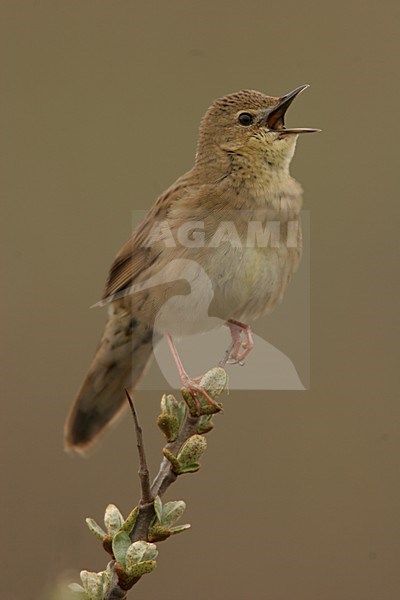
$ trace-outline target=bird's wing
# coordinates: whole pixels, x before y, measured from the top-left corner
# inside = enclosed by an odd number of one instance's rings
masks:
[[[142,222],[136,229],[117,255],[111,267],[100,304],[105,303],[127,292],[135,280],[155,263],[165,248],[165,244],[161,242],[148,243],[149,236],[155,223],[167,220],[169,211],[175,202],[184,196],[190,186],[187,175],[182,177],[161,196],[147,214]]]

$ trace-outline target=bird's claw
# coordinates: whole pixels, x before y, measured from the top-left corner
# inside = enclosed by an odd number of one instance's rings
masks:
[[[199,395],[203,397],[208,405],[214,409],[214,412],[220,412],[222,408],[208,393],[202,386],[198,385],[198,382],[202,377],[194,379],[189,378],[182,380],[183,386],[189,391],[190,395],[195,403],[198,415],[202,415],[201,410],[202,409],[201,402],[199,398]]]
[[[228,321],[227,324],[230,330],[232,338],[231,344],[227,350],[224,359],[221,360],[219,364],[223,367],[227,364],[238,364],[242,367],[245,363],[245,359],[253,348],[254,344],[250,328],[246,325],[236,321]],[[245,336],[245,340],[242,340],[243,333]]]

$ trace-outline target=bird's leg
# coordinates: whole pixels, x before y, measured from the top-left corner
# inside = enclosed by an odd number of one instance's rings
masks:
[[[224,359],[220,361],[219,366],[223,367],[227,364],[235,364],[238,362],[237,357],[238,354],[242,345],[242,341],[241,336],[242,330],[236,324],[230,323],[228,320],[225,324],[229,327],[231,334],[232,341],[225,353]]]
[[[236,320],[230,319],[226,323],[230,330],[232,339],[232,343],[226,352],[225,358],[221,362],[221,367],[227,363],[230,364],[238,364],[243,365],[245,359],[254,347],[254,343],[250,327],[242,322]],[[245,341],[242,341],[242,333],[245,337]]]
[[[194,379],[188,375],[184,367],[174,342],[171,334],[166,335],[170,350],[176,364],[183,387],[188,389],[195,402],[199,412],[200,412],[201,406],[197,394],[199,394],[203,396],[209,405],[220,411],[221,409],[219,405],[215,401],[206,391],[203,387],[197,384],[201,377]]]

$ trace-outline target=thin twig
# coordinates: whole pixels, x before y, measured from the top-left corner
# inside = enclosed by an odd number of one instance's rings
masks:
[[[163,458],[158,472],[151,485],[151,492],[153,499],[157,496],[162,496],[172,483],[176,482],[177,476],[173,471],[170,462],[165,458]],[[139,507],[139,513],[131,537],[132,541],[147,540],[148,531],[152,520],[155,514],[154,503]],[[167,444],[166,448],[176,454],[189,437],[196,433],[200,417],[191,416],[188,410],[181,432],[176,440]]]
[[[134,420],[139,458],[139,470],[138,472],[141,484],[141,498],[140,503],[144,505],[151,504],[154,500],[151,491],[150,479],[143,442],[143,438],[142,429],[139,423],[135,407],[132,399],[127,389],[125,390]]]
[[[140,463],[139,476],[140,476],[142,491],[142,498],[139,504],[139,510],[136,522],[130,537],[133,542],[140,540],[147,540],[149,527],[155,515],[154,500],[157,495],[162,496],[170,486],[177,479],[177,475],[173,471],[170,463],[165,457],[161,462],[159,471],[150,486],[149,473],[144,450],[142,430],[139,424],[135,408],[132,399],[127,390],[125,390],[132,412],[135,424]],[[192,416],[188,410],[181,430],[176,440],[167,444],[166,448],[176,454],[189,437],[196,433],[200,419],[200,417]],[[119,584],[118,579],[114,573],[114,580],[106,600],[125,600],[127,597],[127,591],[122,589]],[[131,585],[134,585],[141,579],[139,578]],[[144,502],[144,497],[148,498],[147,502]]]

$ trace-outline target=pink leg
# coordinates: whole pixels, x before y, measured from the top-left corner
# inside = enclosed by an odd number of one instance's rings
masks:
[[[187,383],[190,379],[184,368],[183,364],[181,360],[174,342],[171,335],[169,334],[166,335],[168,344],[178,370],[179,375],[183,384]]]
[[[181,381],[183,386],[189,389],[190,393],[197,403],[198,400],[196,392],[203,396],[210,405],[219,410],[221,410],[217,403],[211,397],[204,388],[198,385],[198,380],[202,378],[191,379],[184,368],[184,367],[176,347],[172,337],[170,334],[167,334],[167,339],[170,350],[176,364]],[[200,409],[200,403],[199,406]]]
[[[244,360],[249,354],[254,347],[254,343],[250,327],[242,322],[236,320],[230,319],[226,323],[230,330],[232,338],[232,343],[227,352],[225,358],[222,362],[223,365],[227,363],[244,365]],[[242,332],[245,336],[245,342],[242,341]]]

